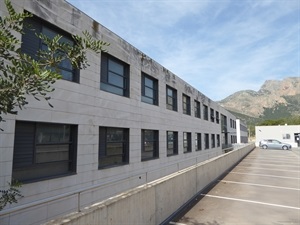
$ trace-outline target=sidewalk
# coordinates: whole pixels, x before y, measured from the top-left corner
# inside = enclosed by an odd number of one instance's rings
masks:
[[[267,150],[256,148],[242,161],[220,181],[207,193],[202,194],[203,198],[179,220],[169,224],[192,225],[198,224],[203,225],[251,225],[255,224],[264,225],[300,225],[300,165],[299,148],[292,149],[294,151],[274,150],[269,149]]]

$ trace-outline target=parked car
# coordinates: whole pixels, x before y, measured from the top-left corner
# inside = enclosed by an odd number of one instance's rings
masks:
[[[275,139],[264,139],[259,142],[259,146],[264,149],[270,148],[273,149],[280,149],[287,150],[292,148],[292,146],[290,144],[281,142]]]

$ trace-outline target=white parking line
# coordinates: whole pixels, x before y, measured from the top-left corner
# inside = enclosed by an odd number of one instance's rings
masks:
[[[231,175],[231,173],[236,174],[240,174],[249,175],[258,176],[273,177],[278,178],[289,179],[293,179],[300,180],[300,177],[290,177],[280,176],[272,175],[258,174],[246,173],[234,172],[230,172]]]
[[[219,180],[219,182],[225,183],[229,183],[238,184],[245,185],[258,186],[263,187],[276,188],[280,189],[291,190],[300,191],[300,189],[298,188],[293,188],[287,187],[277,186],[269,185],[259,184],[251,183],[239,182],[224,180]]]
[[[170,223],[169,221],[169,224],[176,225],[187,225],[185,224],[171,221]]]
[[[299,172],[300,174],[300,171],[298,170],[287,170],[275,169],[267,168],[259,167],[245,166],[241,166],[239,165],[234,168],[236,168],[241,167],[255,169],[271,170],[281,171],[294,172]]]
[[[255,160],[254,162],[254,159],[244,159],[243,162],[248,163],[246,162],[257,163],[273,163],[271,164],[276,163],[274,164],[279,163],[293,163],[297,165],[297,164],[299,165],[298,159],[294,160],[296,159],[290,160],[276,160],[278,159],[274,160],[270,159],[271,160]]]
[[[277,207],[292,209],[300,210],[300,208],[298,207],[288,206],[276,204],[269,203],[256,201],[242,199],[226,197],[211,195],[205,194],[201,194],[202,196],[214,198],[229,200],[236,201],[244,202],[249,203],[265,205]]]
[[[254,165],[252,164],[267,165],[279,167],[288,167],[286,166],[291,167],[299,168],[300,165],[294,165],[296,166],[292,165],[283,164],[285,165],[279,165],[275,163],[274,164],[264,163],[257,163],[253,162],[249,163],[245,162],[241,162],[243,163],[240,163],[240,165],[245,164],[249,164]]]

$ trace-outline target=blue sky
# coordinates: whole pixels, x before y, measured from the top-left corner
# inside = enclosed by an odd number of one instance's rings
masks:
[[[275,79],[280,80],[286,77],[300,77],[300,0],[294,0],[67,0],[73,5],[115,33],[203,93],[213,100],[218,101],[239,90],[253,90],[258,91],[265,80]]]

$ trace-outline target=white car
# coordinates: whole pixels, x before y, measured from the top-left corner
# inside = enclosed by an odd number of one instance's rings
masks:
[[[275,139],[264,139],[259,142],[259,146],[264,149],[270,148],[273,149],[280,149],[287,150],[292,148],[292,146],[290,144],[281,142]]]

